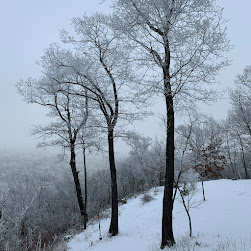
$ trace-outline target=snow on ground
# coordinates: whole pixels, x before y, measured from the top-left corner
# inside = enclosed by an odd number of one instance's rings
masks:
[[[251,208],[251,180],[239,180],[235,181],[229,180],[218,180],[204,182],[206,201],[202,201],[202,194],[201,185],[198,184],[197,192],[191,201],[200,205],[191,209],[193,233],[193,238],[188,237],[189,233],[188,219],[182,204],[177,200],[175,200],[173,218],[174,234],[177,244],[173,249],[181,251],[198,250],[225,250],[238,251],[251,250],[251,220],[250,216]],[[88,226],[87,230],[73,237],[68,244],[69,251],[149,251],[155,251],[160,250],[161,228],[163,187],[159,187],[157,193],[152,188],[149,192],[155,199],[142,205],[141,196],[128,200],[127,204],[119,206],[119,235],[115,237],[109,237],[108,233],[110,218],[101,220],[102,240],[99,240],[98,222]]]

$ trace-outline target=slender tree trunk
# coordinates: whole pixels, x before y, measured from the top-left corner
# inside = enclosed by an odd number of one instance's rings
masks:
[[[99,212],[98,211],[98,215],[99,229],[99,240],[102,240],[101,225],[100,222]]]
[[[203,198],[204,202],[206,199],[205,198],[205,194],[204,187],[203,178],[202,180],[202,184]]]
[[[166,94],[167,117],[167,121],[166,150],[166,169],[165,182],[163,202],[163,206],[162,227],[162,235],[161,250],[166,246],[172,246],[175,242],[173,234],[172,218],[173,204],[173,194],[174,172],[174,118],[173,101],[171,95]]]
[[[173,204],[174,202],[176,197],[177,191],[179,187],[179,182],[182,172],[183,171],[180,171],[177,178],[177,181],[175,181],[175,190],[173,198]]]
[[[183,195],[180,189],[179,188],[179,192],[182,200],[182,203],[184,207],[188,217],[189,221],[189,231],[190,229],[189,233],[190,232],[189,236],[192,237],[192,226],[191,217],[189,211],[189,203],[187,207],[186,204],[186,203]],[[189,202],[189,197],[188,199],[188,204]]]
[[[111,178],[111,186],[112,200],[112,204],[111,221],[109,231],[110,232],[112,236],[116,236],[118,233],[118,202],[117,187],[116,168],[115,166],[114,149],[113,130],[109,130],[108,135],[109,155],[110,172]]]
[[[83,149],[83,153],[84,165],[84,179],[85,195],[84,193],[85,199],[84,208],[85,212],[84,217],[84,229],[86,229],[87,225],[88,218],[87,211],[87,199],[88,201],[87,193],[88,195],[87,186],[87,173],[86,158],[86,150],[84,145]]]
[[[71,155],[70,164],[74,180],[75,187],[78,201],[78,203],[81,215],[82,216],[84,217],[85,213],[85,208],[82,195],[81,187],[80,185],[78,173],[79,173],[76,168],[76,162],[75,147],[73,143],[71,146]]]
[[[240,143],[241,153],[241,157],[245,173],[246,180],[247,179],[249,179],[250,178],[248,173],[247,168],[246,162],[244,149],[241,137],[238,133]]]
[[[237,176],[235,161],[233,161],[231,154],[229,143],[229,140],[227,136],[226,140],[227,144],[227,155],[230,162],[230,163],[234,177],[235,179]]]
[[[245,178],[248,179],[250,178],[247,170],[247,165],[246,165],[245,157],[243,155],[242,160],[243,160],[243,167],[244,167],[244,171],[245,171]],[[244,154],[243,154],[244,155]]]

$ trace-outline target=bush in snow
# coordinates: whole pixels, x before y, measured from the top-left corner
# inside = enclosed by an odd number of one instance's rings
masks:
[[[143,204],[148,203],[149,202],[153,200],[154,200],[153,195],[152,197],[149,193],[145,193],[141,198],[142,205]]]

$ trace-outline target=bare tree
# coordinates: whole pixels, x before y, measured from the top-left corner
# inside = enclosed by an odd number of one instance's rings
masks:
[[[223,140],[225,144],[224,143],[223,150],[226,157],[230,168],[231,167],[231,178],[235,179],[237,178],[241,178],[241,175],[239,170],[237,164],[239,153],[239,149],[238,145],[239,145],[235,135],[233,132],[231,124],[228,119],[223,124]],[[227,170],[228,173],[230,170]]]
[[[247,179],[251,177],[248,172],[248,166],[246,162],[246,154],[245,145],[249,146],[250,149],[251,127],[251,114],[250,110],[251,106],[251,101],[250,97],[251,91],[251,67],[247,65],[244,69],[242,74],[237,75],[235,81],[236,89],[230,91],[231,108],[229,111],[228,118],[226,122],[230,124],[229,128],[239,144],[240,155],[243,166],[245,172],[245,176]]]
[[[129,153],[131,160],[129,164],[135,166],[133,165],[138,166],[140,170],[144,175],[148,185],[148,188],[152,186],[153,173],[152,172],[154,167],[151,165],[149,156],[153,156],[150,153],[151,142],[151,138],[147,137],[145,137],[137,133],[137,132],[132,131],[128,133],[128,138],[127,136],[126,143],[131,147],[131,151]]]
[[[245,178],[248,179],[250,178],[247,168],[248,168],[246,161],[245,147],[244,144],[245,139],[242,138],[242,134],[241,136],[240,133],[239,134],[238,129],[236,132],[238,139],[241,156],[241,159],[245,173]]]
[[[165,173],[165,146],[164,142],[160,141],[156,138],[155,137],[155,141],[150,150],[150,155],[152,156],[149,162],[153,171],[153,175],[154,175],[157,177],[158,181],[158,186],[162,186],[164,185]]]
[[[58,72],[53,60],[53,53],[59,48],[51,46],[46,52],[41,61],[44,72],[44,77],[42,77],[38,80],[35,79],[21,80],[17,85],[19,93],[21,94],[28,103],[38,104],[49,108],[49,112],[48,115],[55,119],[49,125],[43,126],[36,126],[33,131],[33,134],[38,134],[43,138],[43,142],[39,145],[44,147],[49,145],[53,146],[58,145],[62,146],[70,150],[70,164],[74,180],[78,203],[81,215],[85,217],[86,213],[79,178],[79,171],[77,171],[76,162],[76,148],[77,138],[80,131],[86,125],[88,117],[88,105],[87,90],[85,90],[84,99],[72,95],[70,85],[64,85],[63,90],[61,85],[66,75],[68,77],[69,72]],[[62,77],[56,81],[55,80],[54,75],[59,75]]]
[[[238,115],[239,119],[238,119],[234,116],[233,115],[232,110],[229,110],[229,115],[226,121],[226,128],[229,128],[229,133],[231,137],[230,140],[232,141],[227,140],[227,149],[228,157],[230,161],[232,167],[233,173],[234,173],[238,172],[237,177],[241,178],[241,175],[238,168],[236,166],[236,159],[239,159],[241,162],[244,170],[245,178],[248,179],[250,178],[248,170],[249,167],[247,161],[247,155],[249,155],[250,143],[251,145],[250,139],[250,135],[246,133],[242,130],[244,129],[240,127],[241,119]]]
[[[238,89],[234,91],[230,91],[230,98],[232,107],[229,112],[229,115],[230,119],[235,126],[236,127],[238,127],[242,134],[250,135],[251,137],[251,113],[250,108],[251,100],[249,100],[249,92],[240,86],[240,89]]]
[[[192,234],[192,219],[190,213],[190,209],[198,207],[200,204],[200,202],[197,202],[193,200],[194,194],[195,196],[197,186],[198,178],[198,173],[191,169],[187,169],[189,170],[184,171],[179,183],[177,186],[179,191],[180,197],[181,202],[185,210],[188,217],[189,223],[189,235],[191,238]]]
[[[188,157],[191,150],[191,139],[193,131],[193,127],[200,123],[200,114],[194,111],[189,111],[188,114],[189,122],[185,125],[181,125],[176,128],[176,162],[178,162],[176,165],[176,169],[178,169],[178,173],[177,177],[175,181],[175,191],[173,197],[173,202],[175,201],[176,195],[179,187],[179,183],[183,173],[187,171],[190,166],[186,164],[187,160],[187,156]]]
[[[221,68],[227,65],[227,60],[219,60],[225,50],[229,50],[229,42],[226,38],[226,33],[223,25],[225,21],[222,16],[222,10],[217,6],[213,0],[202,1],[182,0],[177,1],[151,0],[138,1],[134,0],[118,0],[114,2],[115,14],[113,25],[121,35],[123,37],[129,40],[134,45],[136,50],[135,54],[141,68],[141,72],[144,72],[144,68],[149,69],[147,76],[149,82],[153,84],[154,91],[163,94],[165,99],[167,123],[166,126],[166,174],[163,204],[162,233],[161,249],[167,245],[172,246],[175,242],[173,235],[172,223],[174,166],[174,102],[177,101],[177,96],[183,95],[183,99],[179,99],[180,102],[184,102],[190,98],[204,100],[209,97],[212,91],[202,88],[202,83],[210,83],[215,82],[215,77]]]
[[[202,186],[203,198],[205,201],[204,180],[209,179],[222,177],[221,173],[227,165],[227,159],[225,155],[223,140],[223,129],[221,125],[216,121],[214,119],[204,115],[200,114],[200,118],[198,118],[198,113],[194,118],[192,123],[187,125],[183,125],[179,126],[177,130],[178,134],[178,143],[183,141],[188,142],[189,147],[189,151],[186,152],[190,161],[189,167],[194,169],[200,176]]]
[[[81,88],[89,91],[90,97],[97,105],[100,112],[98,116],[100,117],[99,127],[104,129],[107,132],[109,160],[111,179],[112,205],[111,222],[109,231],[113,237],[118,234],[118,205],[117,182],[117,178],[115,162],[114,145],[114,137],[119,135],[115,133],[115,129],[118,128],[118,118],[122,121],[131,121],[138,118],[130,107],[135,103],[132,97],[133,92],[130,83],[135,82],[137,78],[133,73],[129,55],[124,45],[120,43],[117,36],[110,28],[110,17],[102,14],[96,14],[91,16],[83,16],[79,18],[73,18],[72,23],[76,37],[70,36],[66,31],[62,31],[62,40],[67,43],[70,43],[76,46],[76,50],[80,56],[78,60],[71,67],[78,75],[78,79],[67,82],[76,88]],[[81,95],[77,89],[75,89],[75,95]],[[124,105],[126,102],[127,108]]]

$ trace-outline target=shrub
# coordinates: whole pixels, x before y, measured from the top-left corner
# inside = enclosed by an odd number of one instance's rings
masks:
[[[155,199],[154,198],[154,197],[149,194],[150,193],[145,193],[141,198],[142,205],[143,204],[145,204]]]

